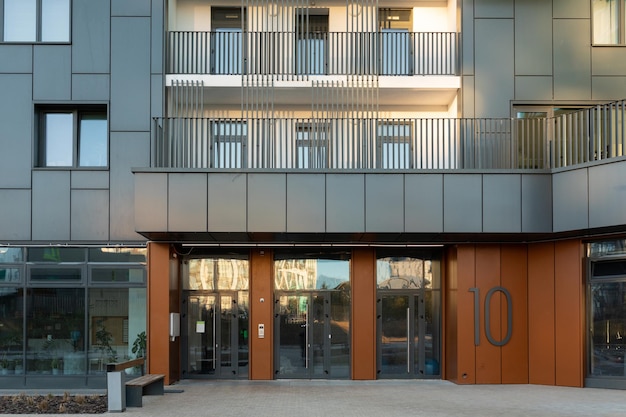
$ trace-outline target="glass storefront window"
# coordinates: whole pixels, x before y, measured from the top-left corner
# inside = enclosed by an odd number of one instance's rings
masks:
[[[249,263],[247,259],[227,258],[202,258],[200,259],[190,259],[185,263],[188,270],[183,284],[184,290],[247,290],[249,286]]]
[[[131,262],[136,263],[145,263],[147,258],[147,248],[111,248],[105,247],[103,248],[90,248],[88,254],[88,260],[91,262],[98,262],[121,263]]]
[[[17,283],[21,282],[21,269],[15,268],[7,268],[0,265],[0,283]]]
[[[81,248],[70,248],[48,247],[43,248],[28,248],[28,262],[52,262],[56,263],[65,262],[85,262],[85,249]]]
[[[145,270],[138,268],[94,268],[91,272],[91,278],[92,282],[103,283],[143,283],[145,280]]]
[[[426,259],[407,257],[384,257],[377,259],[377,287],[380,289],[418,289],[422,288],[431,289],[440,289],[439,265],[438,261]]]
[[[0,264],[18,263],[23,261],[23,253],[22,248],[0,247]]]
[[[301,259],[278,259],[274,261],[275,281],[275,289],[280,290],[290,290],[341,289],[349,284],[350,280],[350,260],[306,258]]]
[[[30,277],[31,281],[80,281],[82,278],[82,272],[81,268],[32,268],[30,272]]]
[[[599,281],[591,283],[591,336],[590,334],[592,352],[590,360],[590,376],[626,377],[626,363],[625,359],[626,347],[626,282]]]
[[[22,353],[23,349],[23,290],[18,288],[0,288],[0,374],[23,374],[23,368]]]
[[[611,241],[594,242],[589,244],[587,249],[588,257],[593,258],[597,258],[605,256],[620,255],[626,255],[626,240],[615,240]]]

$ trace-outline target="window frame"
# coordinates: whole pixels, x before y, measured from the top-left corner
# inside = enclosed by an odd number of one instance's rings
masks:
[[[35,40],[5,40],[5,6],[6,0],[0,0],[0,44],[4,43],[17,44],[71,44],[72,40],[72,14],[73,7],[72,0],[67,0],[68,6],[67,22],[68,22],[67,40],[42,40],[42,35],[44,20],[42,19],[43,3],[46,0],[35,0]]]
[[[239,119],[212,120],[210,134],[210,165],[212,168],[229,169],[241,169],[247,167],[247,157],[248,127],[247,122]]]
[[[626,0],[617,0],[617,12],[619,16],[617,25],[618,37],[618,41],[615,43],[602,43],[596,42],[595,37],[595,27],[597,23],[595,18],[594,11],[594,0],[590,2],[591,33],[591,46],[626,46]]]
[[[413,169],[414,165],[413,123],[410,119],[379,121],[377,125],[376,140],[376,165],[379,169],[390,170],[404,170]],[[393,133],[397,128],[398,135],[385,135],[380,129],[392,130]],[[388,150],[391,147],[394,151],[390,158]],[[405,149],[404,154],[399,150],[403,148]],[[399,135],[406,132],[408,135]]]
[[[295,140],[295,168],[300,169],[327,169],[330,165],[330,124],[326,122],[314,121],[309,122],[302,122],[296,123]]]

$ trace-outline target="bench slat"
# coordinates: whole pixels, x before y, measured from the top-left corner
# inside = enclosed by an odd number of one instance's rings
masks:
[[[147,385],[164,378],[165,375],[159,374],[146,374],[148,375],[141,376],[134,379],[126,382],[126,385],[137,386],[143,386]]]

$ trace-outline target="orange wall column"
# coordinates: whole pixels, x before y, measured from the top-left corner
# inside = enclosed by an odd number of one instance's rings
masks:
[[[171,380],[170,369],[169,311],[170,299],[170,281],[169,277],[170,265],[170,259],[169,244],[150,242],[148,246],[148,295],[147,299],[148,305],[148,328],[147,333],[148,341],[147,345],[148,355],[148,373],[165,374],[165,384],[169,384]]]
[[[472,384],[476,383],[476,351],[474,343],[474,294],[468,291],[475,286],[475,257],[476,249],[474,245],[460,245],[457,250],[457,290],[456,299],[457,309],[456,313],[457,327],[456,345],[457,357],[457,379],[454,381],[461,384]]]
[[[250,293],[250,340],[250,380],[273,380],[273,262],[272,250],[251,250],[250,262],[251,266]],[[265,338],[259,338],[259,324],[264,326]]]
[[[376,262],[374,249],[354,249],[352,255],[352,267],[351,288],[352,292],[351,303],[351,323],[352,359],[351,366],[352,380],[369,380],[376,379]]]
[[[443,352],[444,362],[442,368],[442,378],[455,381],[458,380],[458,316],[457,295],[458,291],[457,270],[457,247],[450,247],[446,252],[445,258],[444,279],[445,282],[444,291],[445,296],[443,302],[445,313],[443,318],[445,339]]]

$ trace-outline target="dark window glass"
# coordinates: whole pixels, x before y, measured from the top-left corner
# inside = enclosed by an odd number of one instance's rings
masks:
[[[28,262],[34,262],[85,262],[85,250],[82,248],[69,248],[48,247],[44,248],[28,248]]]
[[[8,268],[0,266],[0,282],[9,283],[16,283],[22,281],[21,276],[21,269],[15,268]]]
[[[80,281],[82,277],[81,268],[33,268],[30,275],[32,281]]]
[[[88,258],[90,262],[103,262],[120,263],[125,262],[144,263],[146,262],[147,248],[90,248],[89,251]]]
[[[134,269],[130,268],[99,268],[97,269],[93,268],[91,274],[91,278],[93,282],[108,283],[118,283],[122,282],[127,283],[144,283],[144,269],[136,268]]]
[[[16,288],[0,288],[0,328],[0,340],[2,352],[2,356],[0,359],[0,367],[5,373],[18,375],[23,373],[23,306],[23,290]]]
[[[17,263],[23,261],[23,252],[22,248],[0,247],[0,263]]]

